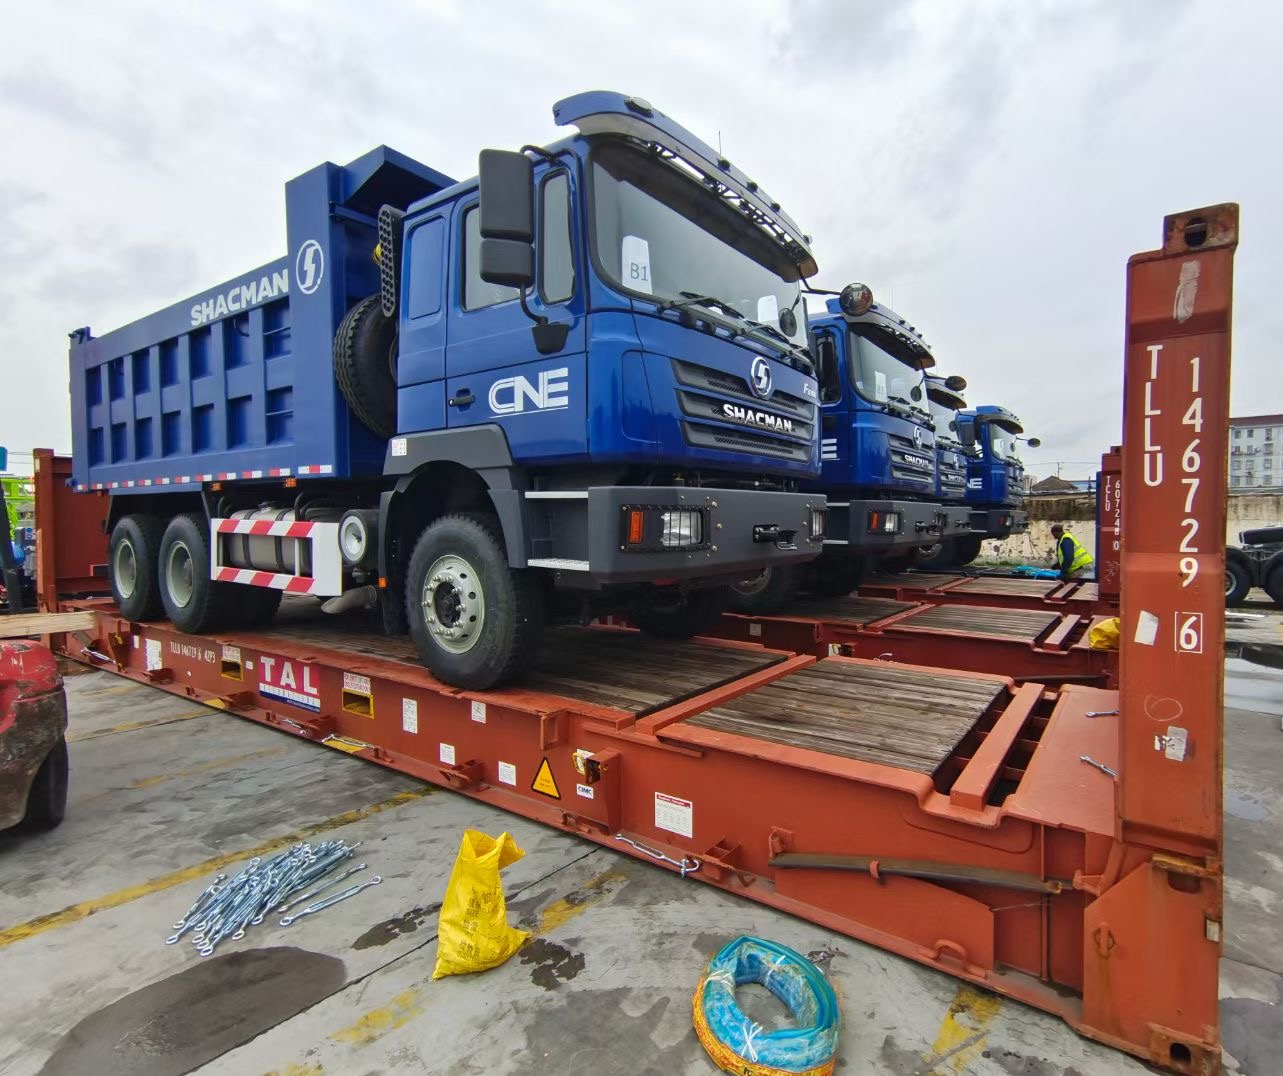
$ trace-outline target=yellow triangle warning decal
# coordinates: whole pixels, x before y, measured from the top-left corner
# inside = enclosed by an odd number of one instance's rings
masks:
[[[532,790],[556,799],[561,798],[548,758],[544,757],[539,767],[531,786]]]

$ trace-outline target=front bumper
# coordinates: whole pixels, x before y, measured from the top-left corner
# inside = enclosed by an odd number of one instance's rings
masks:
[[[988,538],[1005,538],[1012,534],[1021,534],[1027,532],[1029,525],[1028,515],[1025,511],[999,508],[991,509],[973,510],[970,514],[970,526],[972,531]]]
[[[24,817],[31,782],[45,758],[65,733],[67,722],[67,703],[55,660],[47,648],[35,643],[4,642],[0,644],[0,830],[16,824]]]
[[[972,524],[972,511],[963,504],[943,504],[938,506],[939,511],[938,517],[940,526],[939,535],[943,540],[971,536],[975,533]]]
[[[883,499],[866,499],[846,501],[829,501],[829,516],[825,546],[846,546],[850,552],[871,551],[880,553],[898,549],[909,549],[936,541],[939,536],[939,516],[943,508],[939,503]],[[888,530],[886,524],[889,515],[897,518],[894,529]]]
[[[825,499],[822,494],[691,487],[592,487],[577,499],[537,501],[544,516],[534,533],[548,535],[547,543],[535,539],[527,564],[561,571],[562,581],[573,586],[586,578],[597,584],[664,583],[724,577],[741,578],[765,568],[814,560],[822,551],[821,536],[812,536],[812,514],[825,512]],[[662,517],[675,511],[698,516],[699,540],[674,549],[661,545]],[[640,543],[634,541],[629,529],[633,512],[643,515]]]

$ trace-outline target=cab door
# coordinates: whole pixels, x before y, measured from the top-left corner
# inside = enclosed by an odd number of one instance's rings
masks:
[[[479,275],[480,226],[477,197],[464,197],[456,206],[453,232],[457,236],[452,276],[451,322],[446,345],[446,420],[449,427],[496,423],[506,432],[513,456],[527,463],[585,455],[588,451],[587,422],[589,391],[586,346],[585,291],[573,172],[560,166],[545,170],[537,185],[536,285],[525,298],[531,314],[571,325],[564,347],[545,355],[536,348],[531,320],[523,310],[517,290],[484,282]]]

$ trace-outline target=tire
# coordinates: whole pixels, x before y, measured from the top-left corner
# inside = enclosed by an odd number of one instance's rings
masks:
[[[968,565],[975,561],[981,552],[983,540],[979,535],[954,539],[954,555],[953,564],[957,567]]]
[[[652,590],[634,597],[629,603],[628,618],[645,634],[655,638],[669,640],[686,640],[709,631],[718,623],[728,604],[730,587],[721,586],[684,592]]]
[[[1263,587],[1273,602],[1279,606],[1283,606],[1283,552],[1275,553],[1266,564],[1265,568],[1262,573]]]
[[[544,622],[543,594],[538,576],[532,570],[509,567],[497,518],[480,512],[445,515],[425,528],[414,547],[406,575],[406,608],[410,632],[424,666],[443,683],[471,690],[484,690],[512,680],[534,661]],[[469,623],[479,623],[479,628],[468,631]]]
[[[812,563],[808,576],[809,587],[811,591],[817,594],[830,597],[845,597],[859,585],[864,576],[863,559],[846,556],[822,556]]]
[[[226,605],[230,612],[235,627],[246,629],[255,629],[267,626],[274,620],[282,600],[283,592],[279,589],[238,584],[225,584],[229,589],[230,595]]]
[[[798,590],[799,572],[795,565],[769,566],[756,576],[730,585],[726,611],[750,615],[768,615],[782,610],[792,602]]]
[[[21,829],[31,832],[47,831],[58,826],[64,819],[67,801],[69,777],[69,759],[65,738],[60,738],[44,759],[34,778],[28,794],[25,813],[20,825]]]
[[[160,545],[159,566],[159,587],[166,614],[174,627],[183,632],[198,633],[224,628],[235,620],[233,584],[214,582],[210,578],[209,526],[201,514],[189,513],[174,517],[166,528]]]
[[[158,578],[159,551],[164,531],[164,521],[148,513],[122,516],[113,529],[109,543],[108,560],[108,577],[112,594],[122,617],[130,621],[158,620],[164,613]]]
[[[1283,542],[1283,526],[1270,526],[1272,527],[1258,528],[1240,533],[1240,541],[1244,544],[1249,544],[1253,545],[1278,543]]]
[[[1227,607],[1239,606],[1245,599],[1253,584],[1252,572],[1244,557],[1235,550],[1231,549],[1227,551],[1225,574],[1225,598]]]
[[[397,431],[397,386],[396,381],[397,327],[395,319],[386,317],[382,311],[380,296],[376,294],[360,301],[345,315],[336,332],[333,350],[333,362],[336,379],[349,408],[360,422],[381,439],[390,439]]]
[[[954,540],[948,539],[943,539],[930,545],[920,546],[913,551],[913,565],[918,568],[935,570],[948,568],[954,566],[956,559],[956,551]]]

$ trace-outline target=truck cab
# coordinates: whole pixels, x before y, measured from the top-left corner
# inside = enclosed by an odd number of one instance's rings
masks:
[[[914,553],[914,563],[920,567],[940,568],[970,562],[978,555],[983,536],[972,531],[971,510],[965,498],[969,463],[981,454],[974,443],[972,426],[958,421],[959,412],[965,408],[965,379],[957,375],[927,374],[924,381],[925,393],[936,436],[937,492],[941,505],[943,520],[939,540],[920,547]]]
[[[982,405],[975,408],[959,411],[957,417],[960,431],[968,431],[974,442],[976,452],[968,458],[966,499],[971,511],[971,528],[983,538],[999,539],[1028,531],[1028,515],[1022,508],[1024,500],[1024,466],[1019,456],[1019,443],[1023,441],[1036,448],[1042,443],[1036,438],[1023,438],[1024,428],[1020,419],[1009,409],[996,405]]]
[[[388,631],[409,630],[428,669],[452,685],[482,689],[511,679],[532,660],[542,625],[624,610],[641,629],[676,639],[703,631],[719,616],[729,582],[766,566],[799,564],[819,555],[826,517],[823,493],[800,488],[819,474],[818,390],[801,303],[801,281],[817,271],[807,238],[762,186],[642,98],[593,91],[556,103],[553,117],[578,132],[550,146],[481,151],[477,177],[459,182],[383,146],[346,166],[325,163],[286,184],[287,257],[101,338],[78,329],[71,347],[76,480],[81,488],[111,490],[112,588],[128,619],[164,614],[185,632],[271,617],[283,589],[324,598],[330,610],[377,606]]]

